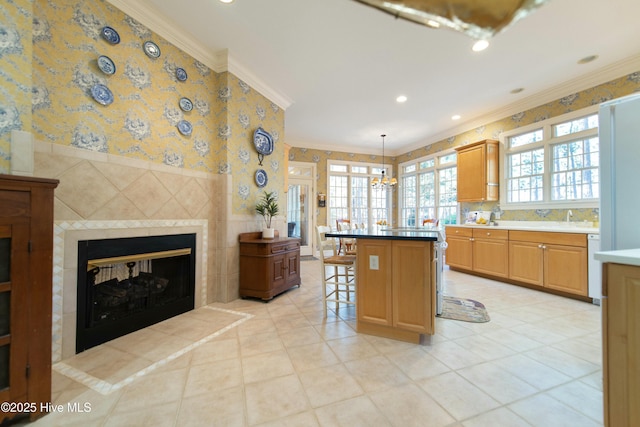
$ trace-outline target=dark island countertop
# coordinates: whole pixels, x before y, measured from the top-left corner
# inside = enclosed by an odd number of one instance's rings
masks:
[[[356,229],[340,231],[333,231],[325,233],[327,237],[342,238],[394,240],[434,241],[439,241],[439,235],[438,230],[434,229],[404,228],[382,228],[374,227],[365,229]]]

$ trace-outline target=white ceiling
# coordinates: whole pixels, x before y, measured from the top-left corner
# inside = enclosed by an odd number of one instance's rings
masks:
[[[292,146],[366,153],[380,153],[380,134],[386,133],[385,145],[388,154],[397,155],[606,81],[640,70],[640,0],[552,0],[492,39],[489,49],[479,53],[471,52],[472,38],[447,29],[435,30],[399,19],[351,0],[236,0],[228,5],[216,0],[108,0],[170,41],[179,33],[184,49],[203,62],[210,64],[219,52],[228,51],[228,69],[286,109],[285,141]],[[598,60],[579,66],[577,61],[590,55],[598,55]],[[409,99],[404,105],[396,103],[395,98],[403,93]],[[463,116],[457,123],[450,119],[455,113]],[[509,93],[516,88],[525,88],[519,95]]]

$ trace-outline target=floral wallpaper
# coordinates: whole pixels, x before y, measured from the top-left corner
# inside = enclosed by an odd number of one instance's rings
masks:
[[[218,95],[225,104],[226,119],[218,129],[218,136],[226,147],[227,156],[218,159],[218,173],[230,173],[234,176],[233,183],[233,212],[254,215],[256,201],[263,191],[272,191],[277,195],[281,206],[285,204],[284,185],[284,174],[287,172],[284,167],[284,111],[278,106],[267,99],[230,73],[223,73],[227,84],[222,86]],[[265,155],[260,166],[257,152],[254,142],[254,132],[260,127],[271,136],[273,141],[273,152],[269,155]],[[256,184],[256,173],[260,169],[267,175],[267,184],[261,188]],[[225,144],[233,137],[234,144]]]
[[[33,31],[33,130],[35,137],[47,142],[167,164],[173,166],[210,172],[214,170],[212,162],[212,146],[216,144],[211,118],[216,92],[217,76],[208,68],[104,1],[37,0],[34,8]],[[114,96],[111,105],[102,105],[93,98],[92,89],[98,84],[106,86]],[[98,67],[97,60],[100,55],[108,56],[115,65],[115,74],[106,74]],[[110,26],[119,34],[120,42],[116,44],[109,43],[101,34],[104,26]],[[158,58],[149,57],[142,48],[145,41],[155,42],[161,51]],[[191,135],[182,135],[176,126],[181,119],[191,123],[193,130]],[[192,111],[183,111],[178,104],[182,96],[191,99],[193,106]],[[179,66],[187,72],[187,81],[179,81],[175,71]]]
[[[640,92],[640,71],[554,101],[477,128],[469,131],[403,154],[391,160],[394,166],[394,175],[397,174],[398,164],[449,149],[485,139],[498,139],[500,133],[540,121],[636,92]],[[365,155],[315,150],[294,147],[290,151],[289,160],[318,163],[317,192],[328,192],[326,171],[327,160],[349,160],[355,162],[371,162],[376,157]],[[560,221],[566,218],[566,209],[524,210],[502,211],[498,203],[487,202],[483,203],[461,203],[461,213],[478,210],[500,211],[502,220]],[[598,209],[572,209],[573,214],[572,221],[597,221]],[[326,208],[316,208],[319,224],[326,224]],[[394,211],[392,216],[397,217],[397,190],[393,198]]]
[[[282,193],[284,182],[281,167],[283,159],[284,112],[259,93],[230,73],[216,73],[104,0],[35,0],[33,7],[33,88],[27,83],[28,93],[32,93],[33,124],[22,123],[22,127],[32,131],[36,140],[138,159],[198,171],[233,175],[234,189],[232,200],[233,213],[254,214],[253,207],[260,191],[253,178],[257,169],[257,153],[253,145],[253,132],[260,126],[272,134],[276,143],[274,151],[263,166],[269,177],[267,189]],[[113,101],[105,106],[93,97],[92,89],[101,84],[111,92]],[[97,60],[102,55],[114,61],[115,73],[109,74],[102,71]],[[102,32],[105,25],[113,28],[119,36],[119,43],[109,42]],[[161,52],[158,58],[148,54],[142,46],[149,41],[155,43]],[[181,132],[178,125],[183,120],[192,126],[191,134]],[[193,105],[190,110],[179,103],[185,97]],[[178,78],[177,69],[186,71],[186,78]]]
[[[0,173],[8,173],[10,169],[10,152],[11,130],[27,129],[31,128],[31,55],[32,9],[31,0],[8,0],[0,2]]]

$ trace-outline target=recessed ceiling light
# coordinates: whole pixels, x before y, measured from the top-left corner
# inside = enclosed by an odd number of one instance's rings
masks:
[[[235,0],[220,0],[220,2],[225,3],[231,3]]]
[[[399,103],[403,103],[407,101],[407,97],[405,95],[401,95],[397,97],[396,100]]]
[[[476,52],[479,52],[484,50],[489,46],[489,42],[486,40],[477,40],[472,47],[472,50]]]
[[[576,63],[581,64],[586,64],[595,60],[598,58],[598,55],[591,55],[581,59]]]
[[[450,118],[453,120],[458,120],[462,117],[461,116],[456,114],[457,115],[454,115]]]
[[[521,92],[524,91],[524,88],[516,88],[510,91],[511,94],[516,94]]]

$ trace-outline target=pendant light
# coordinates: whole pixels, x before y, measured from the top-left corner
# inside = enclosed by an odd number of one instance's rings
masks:
[[[372,188],[377,189],[393,189],[397,184],[396,178],[389,178],[385,173],[385,165],[384,142],[385,134],[382,134],[382,147],[383,151],[382,162],[382,169],[380,178],[374,177],[371,183]]]

